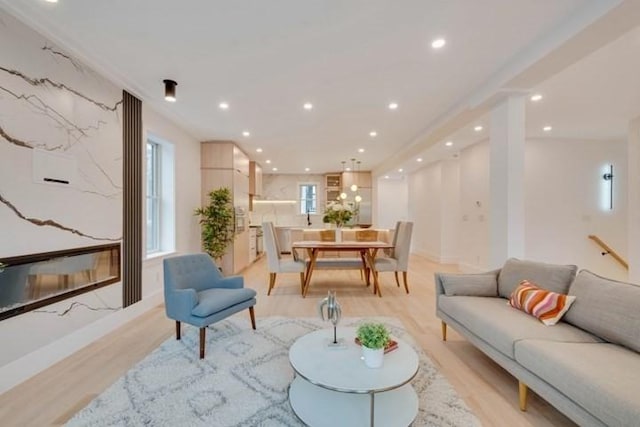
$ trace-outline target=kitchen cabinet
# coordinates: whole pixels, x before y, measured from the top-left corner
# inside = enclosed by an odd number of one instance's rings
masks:
[[[258,196],[262,195],[263,183],[263,173],[262,168],[259,164],[254,161],[250,161],[249,168],[249,194],[254,196]]]
[[[325,174],[325,203],[336,201],[342,191],[342,175],[339,173],[335,173],[331,174]]]
[[[342,188],[349,189],[351,185],[355,184],[359,187],[368,188],[372,188],[372,181],[371,172],[367,171],[359,172],[354,172],[342,172]]]
[[[208,193],[222,187],[230,188],[236,215],[241,215],[249,210],[249,157],[231,141],[207,141],[201,143],[201,173],[202,205],[209,203]],[[249,258],[250,236],[249,230],[245,225],[244,229],[238,228],[233,242],[230,246],[227,254],[223,257],[221,266],[225,274],[235,274],[249,265]],[[246,217],[243,221],[236,221],[236,224],[247,223]]]

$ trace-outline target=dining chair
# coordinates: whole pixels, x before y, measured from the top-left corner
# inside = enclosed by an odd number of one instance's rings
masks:
[[[397,285],[400,286],[398,275],[399,271],[403,273],[403,280],[406,293],[409,293],[408,283],[407,278],[408,264],[410,253],[410,246],[413,224],[413,222],[397,222],[394,238],[395,246],[392,255],[388,257],[377,257],[374,261],[376,275],[380,272],[393,271]]]
[[[336,230],[320,230],[319,235],[320,233],[320,240],[326,242],[331,242],[335,241],[335,236]]]
[[[297,252],[292,249],[292,253],[293,259],[283,259],[279,247],[278,241],[276,237],[275,228],[272,222],[263,222],[262,226],[263,230],[263,245],[267,256],[267,260],[269,275],[269,286],[267,295],[269,296],[273,288],[275,287],[276,277],[278,273],[299,273],[300,278],[301,292],[304,287],[304,280],[306,265],[304,260],[298,259]]]
[[[244,287],[244,280],[242,276],[236,276],[224,277],[215,263],[207,253],[197,253],[171,257],[163,259],[165,309],[167,317],[176,321],[176,339],[181,340],[181,321],[200,328],[200,359],[204,359],[205,351],[205,335],[207,326],[245,309],[249,309],[252,328],[256,330],[254,311],[253,307],[256,302],[256,294],[255,290]]]
[[[377,230],[372,230],[367,229],[363,230],[355,230],[355,240],[359,242],[373,242],[378,241],[379,236]],[[360,256],[362,260],[364,266],[366,266],[365,251],[360,251]],[[360,274],[362,280],[365,274],[369,274],[366,268],[360,268]],[[366,282],[368,287],[370,282],[367,280]]]

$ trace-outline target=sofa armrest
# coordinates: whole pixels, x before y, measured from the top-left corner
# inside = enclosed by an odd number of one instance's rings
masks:
[[[230,277],[225,277],[221,279],[216,283],[214,287],[218,288],[237,289],[244,287],[244,280],[242,276],[228,276]]]
[[[165,294],[165,304],[167,316],[172,319],[179,320],[190,315],[192,310],[198,303],[199,299],[197,293],[194,289],[189,288],[187,289],[175,289]]]

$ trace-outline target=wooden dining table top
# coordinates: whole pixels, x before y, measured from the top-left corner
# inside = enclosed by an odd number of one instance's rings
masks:
[[[344,241],[340,242],[328,241],[297,241],[292,243],[292,247],[303,249],[323,249],[323,248],[335,250],[336,249],[348,249],[352,250],[369,249],[389,249],[395,247],[391,244],[386,242],[378,241],[367,242],[365,241]]]

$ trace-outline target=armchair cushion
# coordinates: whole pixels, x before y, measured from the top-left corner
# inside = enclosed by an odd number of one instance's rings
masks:
[[[213,288],[198,292],[198,304],[191,310],[191,314],[198,317],[207,317],[238,304],[251,300],[256,296],[255,290],[246,288],[237,289],[217,288]]]
[[[241,276],[228,276],[230,277],[225,277],[216,282],[215,286],[216,288],[237,289],[244,287],[244,278]]]

